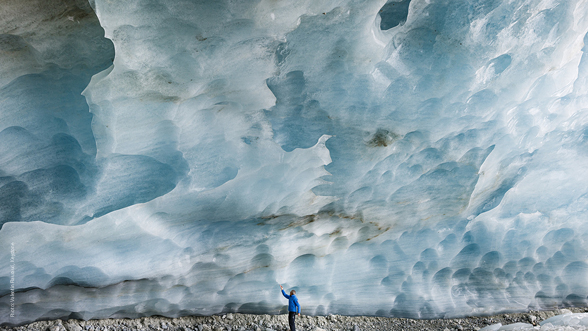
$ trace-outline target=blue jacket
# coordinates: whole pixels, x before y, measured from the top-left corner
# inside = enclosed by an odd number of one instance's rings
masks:
[[[286,293],[282,288],[282,292],[283,296],[289,300],[288,310],[289,312],[293,312],[300,313],[300,306],[297,299],[296,295],[287,295]]]

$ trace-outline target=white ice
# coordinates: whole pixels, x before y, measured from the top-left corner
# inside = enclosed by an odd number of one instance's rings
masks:
[[[573,313],[568,310],[564,309],[562,314],[547,319],[543,321],[538,325],[535,326],[528,323],[516,323],[504,325],[500,323],[494,324],[480,329],[480,331],[495,331],[518,330],[531,330],[554,331],[577,331],[588,330],[588,313]]]
[[[17,324],[39,319],[168,316],[230,312],[277,313],[285,310],[277,285],[296,289],[305,314],[358,314],[420,318],[436,318],[588,305],[588,172],[588,1],[584,0],[340,0],[228,1],[154,0],[45,2],[10,0],[0,8],[0,250],[0,270],[16,270],[0,275],[0,324]],[[15,317],[10,317],[11,279],[15,285]]]

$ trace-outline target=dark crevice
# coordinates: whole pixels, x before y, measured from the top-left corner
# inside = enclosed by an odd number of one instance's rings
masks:
[[[380,27],[381,30],[388,30],[397,26],[405,23],[408,15],[410,0],[390,0],[380,9],[379,14],[381,18]]]

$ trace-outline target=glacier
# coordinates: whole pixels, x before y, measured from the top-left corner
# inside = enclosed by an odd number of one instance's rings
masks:
[[[205,315],[233,312],[278,314],[287,311],[277,285],[296,289],[304,314],[370,315],[418,318],[443,318],[572,306],[588,306],[588,6],[587,0],[130,0],[126,1],[92,0],[8,0],[0,8],[0,267],[0,325],[16,325],[46,319]]]

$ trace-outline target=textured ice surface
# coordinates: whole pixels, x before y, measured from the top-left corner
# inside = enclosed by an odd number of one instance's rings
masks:
[[[555,331],[573,331],[588,330],[588,314],[584,313],[573,313],[569,312],[549,318],[541,322],[540,325],[534,326],[528,323],[516,323],[504,325],[500,323],[494,324],[480,329],[480,331],[496,331],[519,330],[532,330]]]
[[[541,322],[541,326],[549,327],[566,326],[574,327],[579,328],[588,329],[588,313],[572,313],[568,314],[558,315]]]
[[[588,173],[588,48],[588,0],[362,1],[195,1],[181,0],[91,1],[92,8],[82,1],[57,2],[13,0],[3,3],[0,24],[0,259],[0,323],[15,324],[38,319],[128,317],[156,314],[170,316],[227,312],[276,313],[286,311],[277,284],[297,290],[304,314],[359,314],[423,318],[448,317],[588,304]],[[11,317],[11,279],[15,285],[15,315]]]

